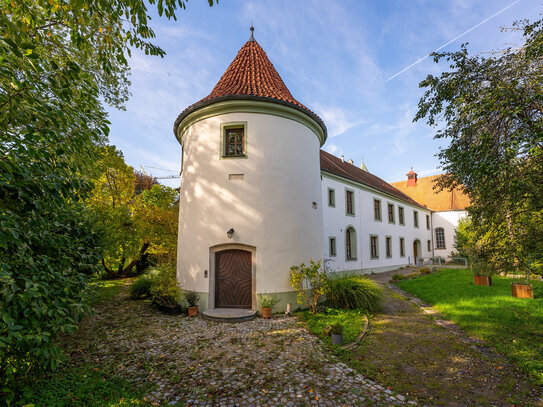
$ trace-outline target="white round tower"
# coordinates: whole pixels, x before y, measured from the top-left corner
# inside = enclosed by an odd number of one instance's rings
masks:
[[[244,308],[257,310],[258,294],[274,293],[282,300],[275,309],[284,310],[287,302],[295,303],[295,293],[289,282],[289,267],[323,257],[323,226],[319,150],[326,138],[326,127],[319,117],[294,99],[264,51],[252,36],[240,50],[209,96],[185,109],[175,121],[174,132],[182,147],[182,163],[177,273],[182,289],[200,292],[200,308]]]

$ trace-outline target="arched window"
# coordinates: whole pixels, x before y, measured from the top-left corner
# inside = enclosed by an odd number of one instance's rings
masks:
[[[357,245],[356,244],[356,233],[354,228],[349,226],[346,230],[345,235],[345,244],[346,260],[356,260],[357,256],[356,249]]]
[[[436,249],[445,249],[446,247],[445,242],[445,238],[444,229],[440,227],[435,229],[436,241]]]

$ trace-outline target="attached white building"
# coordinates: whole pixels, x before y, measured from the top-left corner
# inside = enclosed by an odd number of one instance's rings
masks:
[[[321,150],[327,136],[326,126],[318,116],[294,98],[252,34],[251,38],[241,49],[209,96],[186,108],[175,121],[174,132],[182,147],[182,163],[177,277],[183,289],[200,292],[200,309],[229,308],[258,309],[258,294],[275,293],[282,299],[276,309],[284,309],[288,302],[295,303],[295,293],[289,282],[289,268],[311,259],[324,259],[331,270],[364,273],[385,271],[413,262],[415,257],[430,257],[432,245],[431,211],[372,174]]]

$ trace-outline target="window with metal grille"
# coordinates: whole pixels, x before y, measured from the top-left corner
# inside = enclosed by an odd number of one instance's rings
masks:
[[[444,249],[446,248],[445,241],[444,229],[442,228],[437,228],[435,229],[436,241],[436,248],[439,249]]]

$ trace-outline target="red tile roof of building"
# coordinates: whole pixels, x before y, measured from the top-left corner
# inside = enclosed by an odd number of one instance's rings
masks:
[[[353,181],[361,183],[402,200],[426,209],[427,208],[396,188],[386,182],[378,177],[352,164],[345,162],[341,159],[322,150],[320,152],[320,164],[321,170],[328,172]]]
[[[224,100],[239,99],[246,99],[266,101],[289,106],[306,113],[320,125],[326,138],[327,131],[324,122],[314,113],[294,98],[262,48],[250,34],[251,38],[245,43],[209,95],[184,110],[177,119],[174,125],[174,132],[177,133],[177,128],[183,119],[192,112],[204,106]]]
[[[440,191],[434,189],[434,182],[439,175],[427,176],[429,177],[418,178],[415,185],[408,185],[408,181],[402,181],[390,183],[395,187],[435,211],[464,210],[471,204],[468,196],[464,194],[461,190],[457,189],[450,191],[446,190]]]

